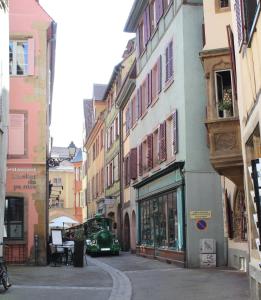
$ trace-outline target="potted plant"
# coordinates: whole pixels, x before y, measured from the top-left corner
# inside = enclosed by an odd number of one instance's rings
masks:
[[[232,98],[232,90],[230,89],[224,89],[223,94],[223,98],[222,102],[219,103],[218,107],[220,111],[223,111],[223,116],[226,117],[231,116],[232,114],[233,107]]]
[[[85,236],[83,228],[77,228],[74,234],[74,257],[73,261],[74,267],[83,267],[83,265],[84,259],[83,261],[84,253],[84,248]]]

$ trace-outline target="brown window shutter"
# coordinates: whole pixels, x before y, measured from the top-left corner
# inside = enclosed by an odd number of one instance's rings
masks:
[[[130,179],[134,179],[133,180],[137,179],[137,148],[133,148],[132,150],[131,148],[130,155]]]
[[[125,156],[124,161],[124,185],[126,188],[127,184],[127,160]]]
[[[237,99],[237,81],[236,66],[235,55],[234,40],[234,36],[230,26],[229,24],[227,27],[228,45],[229,43],[230,55],[231,63],[232,73],[233,91],[235,99]]]
[[[145,100],[141,98],[143,98],[142,95],[142,86],[140,86],[139,91],[139,119],[142,115],[142,101],[143,101]]]
[[[176,154],[178,151],[178,114],[177,110],[174,110],[172,118],[173,116],[173,154]]]
[[[147,74],[147,98],[148,96],[147,100],[148,98],[147,102],[147,106],[149,107],[152,101],[152,92],[151,88],[152,70],[151,72]]]
[[[151,170],[153,167],[153,134],[149,134],[147,137],[147,145],[148,149],[147,156],[147,162],[148,170]]]
[[[129,186],[131,178],[130,173],[130,154],[128,154],[127,159],[127,183]]]
[[[143,172],[142,156],[142,142],[139,146],[139,175],[142,176]]]
[[[173,75],[173,42],[172,40],[169,44],[169,77],[170,79]]]
[[[148,39],[148,35],[147,20],[147,14],[145,9],[143,16],[144,32],[144,43],[146,46]]]

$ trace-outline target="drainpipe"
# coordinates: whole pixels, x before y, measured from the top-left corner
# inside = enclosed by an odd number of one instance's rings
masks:
[[[123,109],[119,108],[119,128],[120,132],[119,137],[119,149],[120,147],[119,156],[120,165],[119,163],[120,182],[120,195],[119,214],[119,222],[120,220],[119,229],[119,237],[120,245],[123,245],[123,239],[124,241],[123,232],[123,205],[124,201],[123,184],[123,167],[122,169],[123,161],[123,134],[122,114],[122,110]]]

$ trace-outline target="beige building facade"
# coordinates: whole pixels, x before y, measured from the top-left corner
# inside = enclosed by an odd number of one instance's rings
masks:
[[[230,1],[207,0],[203,1],[204,15],[203,47],[200,56],[205,73],[206,92],[207,96],[206,111],[206,119],[205,124],[207,129],[208,137],[207,141],[210,151],[210,160],[214,169],[221,175],[222,190],[222,197],[218,200],[223,203],[225,239],[227,243],[227,252],[226,259],[229,266],[245,271],[247,270],[248,255],[247,232],[247,222],[246,205],[244,189],[243,160],[241,148],[241,140],[237,96],[237,82],[235,69],[233,67],[234,56],[232,47],[233,39],[231,11],[231,6]]]

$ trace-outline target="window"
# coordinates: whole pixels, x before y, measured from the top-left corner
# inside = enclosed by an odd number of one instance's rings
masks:
[[[137,99],[135,96],[131,101],[131,105],[132,109],[131,110],[132,114],[131,115],[131,126],[133,126],[136,122],[138,118],[136,117],[138,117],[137,112],[137,102],[136,104]]]
[[[177,191],[172,191],[165,194],[157,197],[144,200],[139,203],[140,216],[141,228],[141,244],[149,245],[153,245],[159,248],[167,248],[179,250],[182,250],[183,244],[183,237],[178,233],[182,232],[182,224],[179,220],[177,210]]]
[[[114,158],[113,163],[113,167],[114,181],[118,181],[119,179],[119,155],[118,155]]]
[[[220,8],[224,8],[229,7],[229,0],[219,0],[219,4]]]
[[[18,76],[25,75],[33,75],[34,71],[34,41],[33,39],[30,39],[26,40],[11,40],[9,43],[9,71],[10,75],[14,75]]]
[[[148,149],[147,140],[145,140],[142,144],[142,162],[143,174],[148,171],[148,157],[147,159],[148,153]]]
[[[217,114],[219,118],[221,118],[230,117],[234,115],[233,104],[233,92],[231,78],[231,71],[229,70],[224,70],[222,71],[216,71],[215,73],[216,95],[216,100]]]
[[[244,11],[245,21],[247,37],[249,40],[254,30],[254,28],[257,10],[258,10],[258,5],[257,0],[249,0],[247,1],[243,1],[244,5]]]
[[[5,223],[7,234],[7,239],[13,239],[17,240],[18,239],[20,240],[24,238],[24,199],[22,198],[16,198],[8,197],[6,198],[5,207]]]
[[[158,93],[158,64],[155,64],[152,70],[152,89],[151,94],[152,92],[152,101],[155,101],[157,97]]]
[[[141,88],[141,114],[143,115],[145,113],[147,106],[147,90],[146,86],[147,88],[146,80],[145,80],[142,85]]]
[[[56,186],[62,186],[62,181],[60,177],[58,178],[54,178],[53,181],[53,185]]]
[[[173,42],[171,41],[168,45],[165,50],[165,54],[166,64],[165,66],[166,70],[166,75],[165,82],[167,82],[172,79],[173,75]]]

